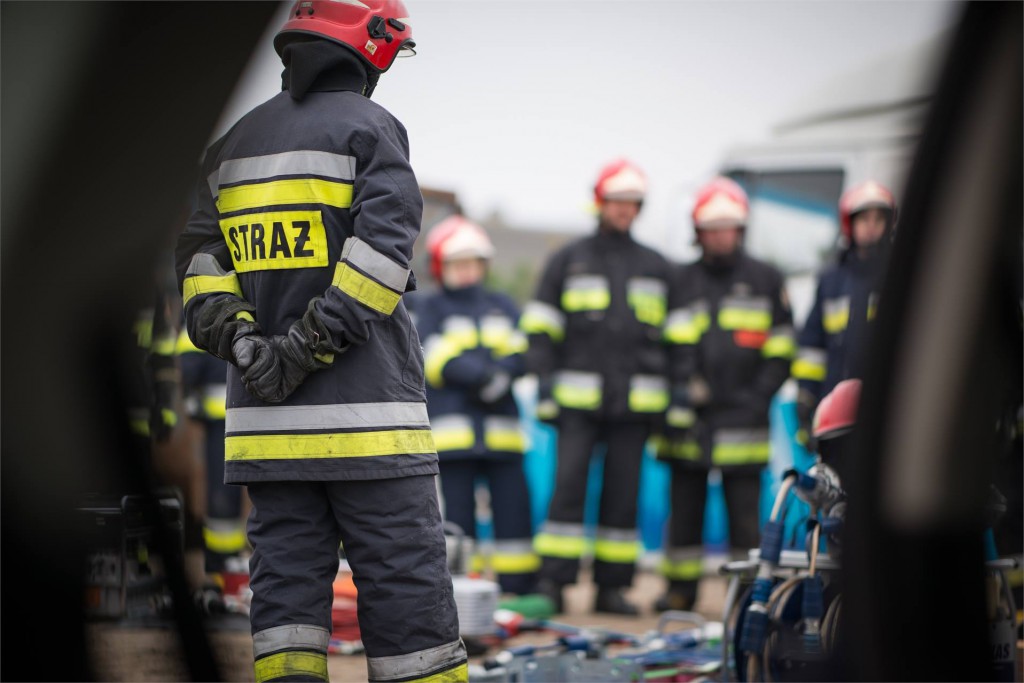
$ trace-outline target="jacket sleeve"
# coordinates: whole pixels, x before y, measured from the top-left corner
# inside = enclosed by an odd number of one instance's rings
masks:
[[[782,276],[777,272],[772,274],[772,283],[770,293],[772,304],[772,321],[768,336],[762,348],[763,362],[750,387],[758,409],[767,408],[772,398],[790,374],[790,368],[796,349],[795,332],[793,326],[792,313]]]
[[[796,355],[791,367],[791,375],[797,380],[800,393],[812,399],[816,403],[820,396],[822,384],[826,376],[827,365],[826,337],[822,316],[822,284],[819,280],[813,304],[798,337]]]
[[[551,376],[559,365],[559,358],[566,331],[566,316],[561,306],[561,296],[564,278],[565,251],[554,255],[549,261],[543,273],[534,299],[527,303],[520,318],[519,327],[527,335],[528,341],[525,363],[527,372],[535,373],[542,381]]]
[[[492,356],[498,369],[507,373],[513,379],[520,377],[526,373],[526,354],[528,347],[528,341],[525,333],[519,328],[521,317],[518,307],[511,299],[505,299],[504,307],[512,323],[509,334],[492,347]]]
[[[465,325],[459,325],[457,317],[444,316],[431,302],[427,302],[418,310],[417,327],[424,346],[424,367],[426,383],[434,389],[450,388],[476,390],[485,384],[490,376],[490,363],[488,351],[480,347],[476,327],[468,317]]]
[[[667,347],[670,385],[677,400],[680,391],[697,372],[699,356],[699,343],[708,322],[707,313],[697,300],[695,290],[686,286],[686,270],[679,266],[671,276],[668,297],[668,310],[663,331],[663,339]]]
[[[336,264],[332,284],[322,296],[313,301],[312,310],[330,333],[334,347],[365,343],[371,335],[371,325],[385,320],[392,315],[402,296],[410,288],[411,274],[410,262],[414,243],[419,233],[422,214],[422,197],[409,160],[409,148],[405,129],[392,117],[384,117],[354,139],[352,147],[356,157],[356,171],[351,209],[355,235],[344,242],[340,261]]]
[[[194,197],[193,210],[185,228],[178,239],[175,256],[175,268],[183,302],[186,327],[189,336],[196,346],[230,362],[235,362],[230,348],[235,335],[244,332],[259,332],[255,320],[255,307],[246,300],[219,225],[218,214],[207,179],[213,171],[213,164],[223,138],[208,150]]]

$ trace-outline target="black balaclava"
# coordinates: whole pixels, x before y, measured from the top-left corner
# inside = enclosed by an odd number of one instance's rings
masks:
[[[329,40],[313,38],[306,40],[297,40],[289,43],[282,50],[281,58],[285,68],[282,74],[282,90],[287,90],[293,99],[302,100],[309,91],[336,91],[345,90],[358,92],[369,98],[374,90],[380,74],[365,64],[362,59],[349,48]]]
[[[735,267],[744,249],[744,243],[746,232],[746,226],[740,226],[740,240],[736,247],[730,254],[724,255],[714,255],[704,250],[700,243],[699,236],[695,238],[696,244],[702,249],[701,260],[711,271],[728,271]]]

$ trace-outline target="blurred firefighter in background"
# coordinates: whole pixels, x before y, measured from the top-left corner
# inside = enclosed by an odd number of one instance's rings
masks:
[[[702,538],[709,469],[720,468],[727,507],[730,545],[737,553],[759,545],[759,500],[761,471],[770,458],[769,411],[772,398],[787,377],[795,349],[792,315],[780,271],[748,255],[742,247],[749,209],[747,196],[739,184],[720,176],[699,189],[691,216],[702,258],[677,270],[675,284],[682,305],[669,311],[664,334],[670,346],[671,403],[665,418],[665,437],[659,447],[659,457],[671,462],[671,508],[666,549],[660,572],[669,580],[668,592],[655,603],[658,610],[694,608],[703,564]]]
[[[875,314],[894,231],[897,209],[892,191],[880,184],[871,180],[851,186],[841,197],[838,206],[843,247],[836,264],[820,273],[814,302],[798,338],[799,348],[791,369],[792,375],[798,382],[797,411],[799,425],[798,440],[813,450],[811,423],[817,403],[842,380],[860,376],[861,353],[866,344],[868,329]]]
[[[487,290],[483,283],[496,249],[483,229],[458,214],[446,219],[433,228],[425,240],[432,273],[441,286],[440,291],[418,302],[417,326],[424,344],[428,410],[439,458],[440,478],[446,519],[460,526],[470,538],[476,538],[476,482],[482,478],[489,493],[495,543],[490,563],[504,593],[525,594],[533,591],[540,562],[533,549],[530,498],[523,466],[524,437],[511,383],[525,373],[526,336],[518,330],[519,310],[507,295]]]
[[[576,581],[580,560],[589,546],[584,527],[584,506],[589,466],[596,444],[606,444],[598,522],[593,547],[593,579],[597,587],[594,610],[629,615],[639,612],[622,594],[631,585],[640,546],[636,526],[639,479],[645,443],[668,405],[667,360],[661,334],[666,314],[671,266],[660,254],[636,242],[629,231],[640,210],[648,186],[644,172],[627,160],[616,160],[601,170],[593,191],[600,218],[595,234],[570,243],[552,256],[545,267],[535,298],[524,309],[520,327],[529,334],[528,369],[538,377],[538,418],[558,427],[556,480],[547,518],[535,538],[535,547],[542,558],[539,588],[563,612],[563,587]]]
[[[176,352],[180,361],[185,414],[200,433],[196,441],[202,451],[205,464],[205,510],[203,528],[205,574],[222,591],[232,592],[238,589],[239,574],[247,574],[247,567],[242,558],[248,547],[244,526],[243,508],[244,488],[224,484],[224,464],[227,362],[197,348],[188,337],[187,330],[182,329],[177,339]],[[230,575],[230,585],[224,584]]]
[[[273,43],[284,64],[283,91],[247,114],[207,151],[199,184],[199,203],[178,243],[177,264],[189,337],[196,346],[230,362],[227,392],[225,482],[248,485],[253,509],[248,522],[252,599],[250,611],[256,680],[327,680],[327,652],[332,623],[332,585],[339,569],[338,548],[341,541],[359,593],[358,617],[370,681],[465,681],[468,677],[466,650],[461,642],[435,481],[438,465],[425,404],[422,356],[418,337],[401,298],[415,283],[409,265],[422,214],[422,197],[408,158],[408,139],[402,123],[369,99],[379,78],[401,51],[414,48],[407,11],[399,0],[367,0],[361,4],[305,0],[295,3]]]

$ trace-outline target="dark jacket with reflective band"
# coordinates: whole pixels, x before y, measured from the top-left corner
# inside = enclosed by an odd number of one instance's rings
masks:
[[[709,402],[696,410],[696,423],[689,439],[671,444],[669,451],[662,449],[659,455],[705,467],[710,465],[728,467],[761,465],[769,460],[769,407],[773,396],[787,377],[795,349],[791,310],[785,293],[783,277],[776,269],[741,252],[728,264],[710,264],[703,260],[678,268],[676,286],[684,297],[682,306],[669,312],[665,333],[670,345],[672,386],[685,386],[695,377],[703,378],[711,392]]]
[[[480,392],[502,371],[512,380],[525,372],[524,354],[527,344],[525,335],[517,329],[519,314],[515,303],[507,296],[476,286],[458,290],[443,290],[417,302],[417,326],[424,345],[428,407],[436,446],[441,460],[482,457],[501,459],[520,459],[524,450],[524,437],[519,423],[518,410],[510,385],[501,398],[489,404],[480,399]]]
[[[818,401],[841,381],[859,375],[860,356],[876,309],[885,257],[862,260],[853,249],[844,255],[840,263],[825,270],[820,276],[814,302],[798,338],[798,351],[791,370],[801,390]]]
[[[629,234],[598,233],[566,245],[549,259],[534,299],[524,309],[520,326],[529,336],[528,369],[553,386],[553,397],[562,410],[577,410],[607,418],[620,419],[660,415],[668,405],[665,349],[661,337],[667,306],[671,267],[660,254],[636,242]]]
[[[237,367],[229,368],[225,480],[230,483],[276,480],[335,480],[385,478],[436,473],[438,467],[425,406],[420,342],[400,297],[410,283],[409,261],[421,222],[422,198],[409,162],[405,129],[387,111],[354,91],[309,92],[300,102],[283,92],[250,112],[208,150],[198,193],[198,206],[179,241],[177,257],[188,323],[201,305],[227,297],[243,298],[256,307],[255,318],[265,335],[285,334],[314,298],[317,312],[330,328],[335,346],[351,345],[345,353],[334,356],[332,366],[314,373],[281,405],[266,404],[251,396],[241,384]]]

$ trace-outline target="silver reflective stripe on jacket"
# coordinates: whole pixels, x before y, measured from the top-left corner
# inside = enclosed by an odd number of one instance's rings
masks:
[[[340,260],[346,261],[382,284],[398,292],[404,292],[409,278],[410,270],[405,268],[373,249],[370,245],[356,237],[350,237],[344,243]]]
[[[207,179],[212,195],[216,199],[219,192],[219,186],[286,175],[317,175],[337,180],[354,181],[356,169],[356,157],[320,151],[304,150],[224,161]]]

